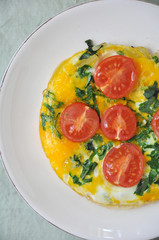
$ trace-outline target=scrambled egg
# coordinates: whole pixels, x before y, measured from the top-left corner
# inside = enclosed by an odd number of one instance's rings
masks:
[[[96,53],[89,56],[88,58],[80,59],[83,54],[87,52],[87,50],[77,53],[60,64],[55,71],[48,84],[47,88],[43,93],[43,100],[40,112],[40,134],[42,145],[47,157],[50,161],[52,167],[58,176],[75,191],[81,195],[97,203],[107,206],[137,206],[145,203],[154,201],[159,199],[158,170],[150,165],[151,158],[150,154],[154,151],[153,147],[158,141],[151,129],[142,139],[141,132],[147,129],[148,116],[153,115],[146,112],[139,111],[140,104],[146,102],[147,100],[144,94],[145,90],[153,86],[155,81],[159,84],[159,65],[153,56],[144,47],[131,47],[119,45],[113,45],[104,43],[95,47]],[[111,141],[105,137],[100,128],[92,139],[84,143],[72,142],[62,135],[60,127],[60,115],[64,108],[73,102],[82,101],[79,95],[77,94],[76,89],[85,89],[88,79],[89,74],[87,74],[83,77],[79,76],[78,69],[85,65],[90,65],[89,73],[93,76],[95,68],[99,62],[105,58],[119,54],[122,54],[133,59],[137,69],[137,74],[138,80],[135,87],[125,98],[113,100],[105,98],[96,94],[96,100],[101,117],[105,110],[115,104],[120,103],[124,105],[128,105],[135,112],[138,124],[136,136],[131,142],[137,144],[143,152],[147,162],[145,166],[143,178],[137,185],[129,188],[125,188],[113,185],[106,180],[103,174],[102,166],[106,151],[104,152],[101,146],[105,145],[110,146],[120,145],[120,141]],[[83,163],[92,156],[92,162],[98,163],[92,171],[88,174],[85,183],[80,178],[83,168]],[[93,147],[101,151],[101,155],[93,154],[93,150],[88,147],[91,143]],[[151,127],[149,120],[149,127]],[[144,146],[151,146],[149,148]]]

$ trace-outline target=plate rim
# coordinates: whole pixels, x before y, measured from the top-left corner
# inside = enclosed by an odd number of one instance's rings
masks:
[[[35,30],[30,33],[28,37],[24,40],[15,52],[11,58],[11,59],[2,77],[2,79],[0,85],[0,97],[1,95],[0,102],[2,99],[3,91],[5,83],[5,81],[8,72],[17,55],[23,47],[28,40],[38,31],[45,25],[52,20],[62,14],[72,9],[77,8],[82,5],[89,5],[90,3],[99,2],[103,2],[104,0],[103,0],[92,0],[87,2],[78,4],[67,8],[64,10],[51,17],[38,26]],[[54,223],[52,222],[43,215],[36,210],[27,200],[20,191],[17,187],[10,175],[6,166],[5,161],[5,157],[2,156],[1,145],[0,148],[0,156],[4,169],[13,185],[16,190],[16,191],[27,204],[32,209],[45,220],[52,225],[65,232],[75,237],[78,237],[82,239],[86,239],[89,240],[89,238],[85,238],[74,234],[65,230]],[[143,2],[139,0],[132,0],[135,2],[139,2],[140,4],[147,5],[152,5],[159,8],[159,6],[154,3]],[[128,2],[128,0],[119,0],[122,2]],[[106,0],[104,1],[109,1],[111,0]],[[120,1],[118,0],[113,0],[116,1]],[[0,137],[1,139],[1,135]]]

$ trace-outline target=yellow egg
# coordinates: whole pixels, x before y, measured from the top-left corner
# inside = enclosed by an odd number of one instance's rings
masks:
[[[50,161],[52,167],[58,176],[75,191],[81,195],[99,204],[106,206],[128,206],[132,207],[157,200],[159,200],[159,188],[155,181],[158,182],[158,174],[149,164],[151,157],[149,156],[152,152],[153,148],[158,141],[151,129],[146,137],[141,140],[142,137],[140,133],[148,127],[152,128],[149,121],[147,126],[145,121],[158,110],[157,106],[153,112],[152,107],[154,103],[150,107],[151,114],[140,111],[141,104],[149,100],[144,95],[146,89],[150,89],[155,82],[159,83],[159,65],[145,48],[141,47],[132,47],[120,45],[115,45],[103,43],[101,45],[93,47],[93,52],[85,50],[74,55],[60,64],[49,81],[47,89],[43,93],[43,100],[40,112],[40,123],[39,128],[42,145],[47,157]],[[145,169],[140,183],[130,187],[126,187],[117,186],[107,181],[103,173],[103,160],[109,150],[105,150],[105,154],[101,157],[94,151],[103,147],[111,142],[110,147],[119,145],[123,142],[115,140],[110,140],[104,135],[100,129],[96,132],[96,136],[85,142],[73,142],[67,139],[62,133],[60,125],[60,117],[63,110],[70,104],[76,102],[87,102],[75,92],[79,89],[86,92],[89,84],[94,87],[99,92],[95,96],[95,100],[101,117],[108,108],[119,103],[127,106],[135,112],[138,125],[136,133],[137,137],[128,141],[139,146],[144,153],[145,161]],[[97,66],[103,59],[120,54],[132,59],[135,64],[137,72],[137,83],[133,88],[124,98],[118,99],[112,99],[106,98],[99,88],[95,85],[91,79]],[[95,165],[94,169],[88,172],[83,180],[81,176],[84,171],[84,166],[93,153],[95,153],[91,160]],[[89,150],[85,147],[91,140],[94,150]],[[83,66],[87,66],[84,73],[79,72]],[[94,104],[92,97],[87,101],[90,105]],[[82,54],[87,54],[87,58],[81,58]],[[145,187],[142,185],[145,180]],[[154,101],[157,101],[157,95]],[[150,179],[151,176],[154,180]],[[142,186],[142,191],[140,185]]]

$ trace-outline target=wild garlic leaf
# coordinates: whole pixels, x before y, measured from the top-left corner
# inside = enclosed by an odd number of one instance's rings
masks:
[[[87,71],[91,69],[91,66],[87,65],[83,65],[82,67],[78,68],[77,72],[80,78],[83,78],[89,75],[90,73],[91,72]]]
[[[53,107],[50,105],[46,103],[43,103],[43,104],[51,113],[52,114],[54,115],[55,112]]]
[[[92,40],[88,39],[90,40],[86,40],[85,43],[86,43],[88,47],[86,51],[80,56],[79,60],[87,59],[91,56],[96,54],[97,56],[97,52],[101,47],[102,49],[103,45],[99,45],[99,47],[95,47],[93,44]]]
[[[157,80],[156,82],[155,80],[154,84],[144,91],[144,96],[148,99],[154,96],[155,97],[157,98],[157,96],[159,92]]]
[[[80,178],[75,175],[72,175],[70,172],[69,174],[72,179],[74,184],[76,184],[80,186],[82,185],[82,182],[78,179]]]
[[[159,58],[157,56],[153,56],[152,58],[156,64],[159,63]]]
[[[116,54],[121,55],[125,55],[123,51],[120,50],[116,52],[118,53]]]

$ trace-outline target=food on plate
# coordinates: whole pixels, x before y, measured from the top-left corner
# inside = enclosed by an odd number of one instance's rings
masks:
[[[48,159],[49,159],[53,169],[60,178],[75,191],[86,198],[104,206],[133,207],[159,200],[159,59],[157,54],[150,54],[147,48],[103,43],[98,45],[93,45],[92,40],[86,40],[87,49],[77,53],[60,64],[54,72],[48,84],[47,88],[43,93],[43,99],[40,112],[40,136],[43,148]]]

